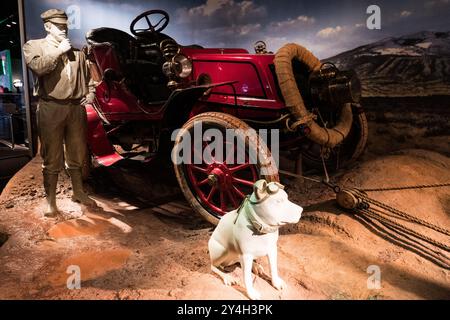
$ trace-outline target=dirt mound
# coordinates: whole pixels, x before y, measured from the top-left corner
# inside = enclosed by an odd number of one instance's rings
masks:
[[[11,236],[0,249],[0,298],[61,299],[205,299],[246,299],[242,286],[225,287],[210,271],[207,245],[212,229],[187,206],[172,182],[162,172],[168,170],[148,169],[128,164],[94,172],[94,180],[89,183],[90,192],[103,209],[92,212],[70,201],[69,179],[63,175],[59,186],[58,203],[64,212],[64,219],[44,219],[41,214],[44,202],[39,159],[34,159],[12,179],[0,197],[0,231]],[[333,191],[321,185],[307,184],[306,192],[292,180],[287,182],[290,198],[305,208],[300,224],[282,228],[279,243],[279,272],[288,284],[288,290],[277,292],[264,278],[256,277],[255,287],[260,290],[264,299],[395,299],[450,298],[450,272],[405,247],[400,246],[384,235],[376,232],[352,214],[344,211],[335,204]],[[419,150],[411,150],[363,162],[350,171],[338,173],[332,178],[341,185],[366,188],[450,181],[450,159],[435,153]],[[442,227],[450,229],[450,188],[441,188],[370,194],[375,198]],[[65,284],[70,274],[68,268],[75,265],[81,269],[81,290],[69,290]],[[380,289],[367,287],[374,266],[379,268],[381,275]],[[138,190],[146,190],[135,197],[125,192],[131,185]],[[448,240],[425,229],[425,234],[447,242]],[[240,267],[232,271],[240,277]],[[268,270],[265,259],[260,262]],[[150,170],[157,170],[161,174],[155,174]]]
[[[397,241],[393,238],[381,232],[357,216],[342,209],[335,203],[333,191],[327,190],[317,191],[322,187],[311,186],[307,195],[307,200],[303,200],[305,212],[301,223],[286,230],[286,234],[311,234],[313,245],[302,245],[302,249],[294,247],[295,240],[287,241],[292,252],[298,251],[300,256],[305,247],[313,255],[315,251],[325,254],[321,263],[309,265],[310,274],[316,274],[326,287],[328,282],[335,284],[340,281],[335,277],[344,271],[339,278],[342,282],[339,288],[354,288],[343,292],[344,297],[362,298],[368,291],[363,280],[368,278],[364,271],[371,265],[379,266],[384,277],[382,288],[378,294],[386,298],[424,298],[429,297],[450,298],[450,273]],[[440,154],[422,150],[405,150],[385,157],[381,157],[362,163],[335,179],[336,183],[342,187],[379,188],[450,182],[450,159]],[[450,188],[421,189],[383,192],[368,192],[370,197],[431,223],[450,230]],[[400,222],[418,232],[448,245],[449,237],[429,229],[404,221]],[[302,195],[294,192],[291,197],[302,203]],[[316,238],[326,236],[330,237],[329,244]],[[343,267],[341,271],[330,270],[330,265]],[[311,194],[315,193],[320,195],[314,200]],[[314,245],[315,241],[321,245]]]

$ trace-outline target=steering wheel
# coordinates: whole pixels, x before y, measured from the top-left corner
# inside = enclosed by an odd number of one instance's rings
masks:
[[[143,34],[148,32],[153,33],[160,33],[164,29],[165,29],[169,22],[169,16],[167,12],[163,10],[149,10],[144,12],[139,15],[131,22],[130,29],[131,33],[136,36],[140,36]],[[148,25],[148,28],[140,29],[136,29],[135,26],[141,19],[145,19]],[[154,16],[152,15],[158,16],[162,16],[156,24],[152,24],[151,19],[150,21],[150,16]]]

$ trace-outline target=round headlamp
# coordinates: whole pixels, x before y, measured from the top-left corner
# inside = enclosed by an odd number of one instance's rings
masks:
[[[185,78],[189,76],[192,72],[192,62],[185,56],[181,54],[178,54],[173,57],[172,62],[174,65],[174,72],[177,77],[181,78]]]
[[[333,64],[328,62],[323,64],[319,70],[315,70],[310,74],[309,81],[310,92],[312,100],[315,106],[333,110],[340,107],[346,103],[359,103],[361,96],[361,84],[355,70],[349,70],[341,71]]]
[[[178,78],[185,78],[189,76],[192,72],[192,62],[185,56],[181,54],[177,54],[169,61],[164,63],[162,69],[163,73],[169,78],[177,77]]]

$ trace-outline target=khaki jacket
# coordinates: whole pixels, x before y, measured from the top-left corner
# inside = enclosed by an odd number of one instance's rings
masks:
[[[62,54],[60,50],[49,42],[45,39],[32,40],[28,41],[23,47],[23,52],[27,66],[31,69],[34,75],[34,95],[46,100],[75,100],[83,98],[90,92],[95,92],[95,84],[91,79],[86,57],[82,51],[73,48],[66,53]]]

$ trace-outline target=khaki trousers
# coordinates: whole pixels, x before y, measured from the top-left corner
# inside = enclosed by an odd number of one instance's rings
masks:
[[[70,103],[58,103],[58,101],[45,101],[41,99],[38,104],[37,113],[38,134],[41,144],[40,154],[43,160],[43,170],[44,174],[58,174],[64,167],[64,162],[67,169],[81,169],[87,152],[87,119],[85,107],[78,104]]]

